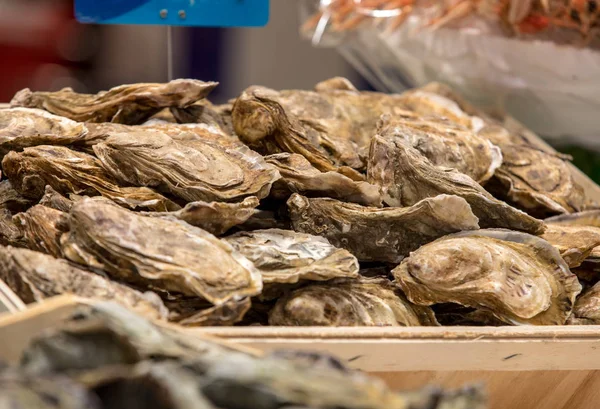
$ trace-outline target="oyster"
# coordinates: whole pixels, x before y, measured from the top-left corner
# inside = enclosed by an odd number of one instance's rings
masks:
[[[28,198],[39,200],[45,194],[45,187],[49,185],[58,192],[62,194],[95,195],[100,194],[123,206],[133,209],[144,209],[160,211],[179,210],[180,206],[148,188],[132,187],[121,187],[104,171],[98,159],[90,155],[59,146],[38,146],[30,148],[26,148],[22,153],[12,152],[5,156],[2,162],[2,168],[16,190]]]
[[[47,298],[62,294],[69,293],[88,298],[116,301],[150,318],[165,319],[167,315],[167,310],[157,295],[149,292],[143,293],[72,265],[65,260],[59,259],[34,251],[9,247],[0,247],[0,278],[26,303],[40,302]]]
[[[555,216],[545,219],[545,222],[549,224],[559,225],[574,226],[587,226],[600,228],[600,210],[590,210],[576,213],[559,215]]]
[[[577,298],[571,317],[569,319],[568,324],[573,325],[600,325],[600,283],[596,283],[593,287],[589,289]]]
[[[13,213],[16,213],[24,211],[33,205],[35,203],[33,201],[25,197],[18,192],[12,187],[11,183],[7,180],[2,180],[4,181],[0,181],[0,209],[5,209]]]
[[[433,83],[419,89],[406,92],[403,96],[407,107],[420,114],[428,115],[435,114],[446,117],[453,122],[469,127],[482,137],[488,139],[502,150],[503,164],[495,173],[495,183],[490,186],[496,194],[509,199],[520,207],[537,216],[544,217],[550,214],[575,212],[582,210],[586,200],[583,189],[576,179],[573,168],[563,156],[549,149],[541,149],[539,144],[533,140],[538,138],[529,131],[522,129],[508,129],[501,123],[469,104],[448,87],[437,83]]]
[[[212,234],[217,235],[222,235],[235,226],[242,224],[255,214],[255,209],[259,204],[258,198],[251,196],[238,203],[206,202],[198,201],[189,203],[181,210],[174,212],[158,213],[160,212],[147,212],[142,214],[153,217],[172,217],[186,222],[191,225],[202,228]]]
[[[231,117],[231,113],[233,108],[232,104],[215,105],[206,100],[201,100],[190,106],[183,108],[179,108],[175,107],[171,108],[171,112],[179,123],[198,123],[205,124],[219,128],[224,132],[231,135],[235,134]]]
[[[234,299],[229,300],[223,304],[214,306],[197,297],[175,297],[169,294],[169,300],[164,302],[169,310],[169,320],[185,326],[230,326],[242,321],[244,317],[251,307],[251,302],[250,298],[244,298],[240,300]]]
[[[339,279],[329,282],[310,285],[294,291],[290,294],[278,300],[275,306],[269,315],[269,324],[273,325],[294,326],[431,326],[438,325],[432,310],[428,307],[417,306],[410,303],[389,280],[378,278],[362,278],[358,280],[348,279]]]
[[[29,249],[45,253],[57,257],[62,257],[62,252],[60,244],[60,236],[69,229],[66,220],[66,214],[61,211],[57,210],[41,205],[36,205],[25,212],[17,214],[13,217],[13,221],[19,226]]]
[[[576,297],[581,292],[581,286],[557,251],[543,239],[523,233],[496,229],[462,232],[444,237],[417,250],[393,270],[394,277],[412,303],[427,306],[440,303],[453,303],[487,311],[503,322],[514,325],[563,325],[571,313]]]
[[[72,205],[73,201],[63,196],[54,190],[51,186],[47,185],[45,188],[44,196],[40,199],[39,204],[44,206],[64,212],[69,212]]]
[[[470,177],[455,170],[436,166],[404,140],[399,134],[398,129],[385,120],[372,141],[368,167],[368,182],[381,186],[384,202],[391,206],[410,206],[425,198],[445,194],[460,196],[468,202],[482,227],[502,227],[537,234],[544,233],[544,223],[509,205],[494,198]]]
[[[64,254],[70,260],[90,267],[102,269],[114,278],[142,286],[154,287],[187,295],[199,296],[216,305],[220,305],[232,299],[238,299],[259,294],[262,288],[261,274],[251,262],[237,252],[229,245],[203,230],[179,221],[159,218],[144,217],[116,206],[88,199],[74,203],[69,218],[70,231],[62,240]]]
[[[391,117],[385,115],[383,120],[386,124],[385,135],[402,138],[408,145],[416,149],[434,165],[449,168],[453,168],[470,177],[481,185],[491,178],[502,163],[502,154],[499,148],[494,145],[488,140],[481,137],[469,129],[453,123],[447,120],[433,117],[422,117],[409,112]]]
[[[547,228],[542,237],[555,247],[561,254],[563,258],[571,268],[577,267],[594,252],[596,256],[600,254],[600,249],[595,251],[596,247],[600,245],[600,228],[587,226],[575,226],[547,223]]]
[[[293,228],[299,232],[323,236],[334,246],[347,249],[361,261],[377,261],[397,263],[410,253],[421,246],[447,234],[463,230],[479,229],[478,220],[465,200],[456,196],[442,195],[425,199],[410,207],[402,208],[376,208],[341,202],[333,199],[309,199],[294,193],[288,202]]]
[[[143,122],[166,107],[186,107],[205,97],[219,84],[214,82],[205,82],[188,79],[178,79],[165,84],[145,83],[123,85],[95,94],[78,94],[68,87],[56,92],[33,92],[28,89],[21,90],[16,94],[11,102],[11,106],[16,107],[39,108],[55,114],[81,122],[112,122],[128,124],[138,124]]]
[[[9,245],[17,247],[26,247],[27,243],[20,228],[14,223],[12,214],[9,210],[0,208],[0,245]]]
[[[177,141],[165,134],[157,132],[141,132],[113,133],[109,138],[93,147],[94,151],[102,163],[105,169],[121,182],[139,186],[151,186],[166,191],[187,201],[239,201],[248,196],[256,196],[260,199],[267,196],[273,182],[279,178],[279,172],[266,164],[261,156],[244,146],[229,146],[197,140]]]
[[[279,172],[282,178],[274,183],[271,195],[278,199],[286,199],[293,193],[297,193],[311,197],[328,197],[369,206],[382,207],[382,202],[378,187],[362,181],[355,181],[340,173],[332,171],[322,172],[312,166],[308,160],[301,155],[295,154],[283,153],[267,156],[265,159],[267,163],[274,166]]]
[[[235,249],[255,264],[261,273],[265,284],[274,283],[283,283],[292,284],[304,280],[322,281],[342,277],[357,277],[359,268],[358,262],[354,256],[345,250],[334,247],[325,238],[286,230],[274,229],[237,233],[224,239]]]
[[[42,145],[68,145],[76,143],[84,138],[88,131],[85,125],[57,115],[53,115],[43,110],[38,109],[20,108],[14,108],[0,110],[0,158],[12,151],[19,151],[27,147]]]

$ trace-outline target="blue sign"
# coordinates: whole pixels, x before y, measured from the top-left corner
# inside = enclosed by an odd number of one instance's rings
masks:
[[[75,11],[76,19],[82,23],[113,24],[132,24],[186,26],[235,27],[258,27],[266,25],[269,19],[269,0],[75,0]]]

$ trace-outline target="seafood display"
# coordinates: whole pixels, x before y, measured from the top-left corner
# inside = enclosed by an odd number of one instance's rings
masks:
[[[186,326],[244,325],[328,326],[549,325],[599,323],[600,241],[600,209],[593,186],[584,188],[568,157],[538,146],[532,133],[476,108],[451,89],[437,83],[396,95],[359,91],[345,78],[325,79],[312,90],[273,90],[256,86],[245,89],[233,103],[221,107],[203,99],[216,84],[190,80],[124,86],[96,95],[80,95],[66,89],[55,93],[19,92],[11,108],[0,110],[0,153],[3,157],[0,187],[0,276],[27,304],[66,292],[98,300],[112,299],[150,318]],[[117,382],[159,382],[161,371],[176,372],[184,384],[189,381],[189,369],[163,364],[136,367],[122,373]]]

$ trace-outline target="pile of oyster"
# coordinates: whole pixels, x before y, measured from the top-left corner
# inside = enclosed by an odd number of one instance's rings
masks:
[[[396,409],[484,409],[488,406],[482,388],[466,388],[455,391],[427,388],[419,391],[398,393],[389,390],[382,381],[350,369],[332,357],[309,353],[281,351],[265,356],[211,339],[204,339],[171,327],[158,326],[115,303],[100,302],[96,305],[83,307],[64,323],[29,342],[18,366],[0,368],[0,407],[15,409],[281,409],[285,408]]]
[[[584,191],[581,175],[564,155],[556,153],[520,125],[482,112],[439,83],[395,95],[357,91],[347,79],[335,78],[317,84],[313,91],[248,88],[230,104],[214,105],[205,98],[218,84],[193,80],[178,80],[165,84],[124,85],[96,95],[79,94],[70,89],[49,93],[20,90],[8,108],[0,110],[0,156],[3,162],[0,194],[0,277],[28,304],[62,293],[117,301],[149,317],[192,326],[213,325],[425,326],[448,325],[551,325],[600,323],[600,210],[596,210],[600,189],[589,182]]]

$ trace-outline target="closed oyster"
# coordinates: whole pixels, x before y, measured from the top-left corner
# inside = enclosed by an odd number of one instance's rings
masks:
[[[571,317],[569,319],[568,324],[573,325],[600,325],[600,283],[596,283],[593,287],[589,289],[577,298]]]
[[[42,145],[68,145],[76,143],[84,139],[88,131],[85,125],[57,115],[53,115],[43,110],[38,109],[20,108],[14,108],[0,110],[0,158],[12,151],[19,151],[27,147]]]
[[[86,271],[71,264],[64,260],[55,258],[38,252],[10,247],[0,247],[0,278],[26,303],[33,303],[42,301],[47,298],[68,293],[88,298],[116,301],[150,318],[165,319],[168,311],[155,293],[143,293],[108,279],[102,276]]]
[[[255,264],[261,273],[265,284],[276,283],[283,283],[292,284],[304,280],[322,281],[342,277],[357,277],[359,268],[358,262],[354,256],[345,250],[334,247],[325,238],[286,230],[273,229],[237,233],[224,239],[235,249]]]
[[[39,204],[44,206],[64,212],[69,212],[72,205],[73,201],[63,196],[51,187],[48,184],[45,188],[44,196],[40,199]]]
[[[547,223],[547,228],[542,237],[555,247],[559,252],[571,269],[580,266],[584,260],[588,258],[594,251],[597,246],[600,246],[600,228],[587,226],[575,226]],[[597,256],[600,252],[600,249],[595,252]]]
[[[425,198],[444,194],[455,195],[463,198],[468,202],[482,227],[502,227],[537,234],[544,233],[544,223],[509,205],[494,198],[470,177],[453,169],[435,166],[428,159],[407,143],[395,127],[385,120],[372,141],[368,169],[368,182],[381,186],[384,202],[391,206],[410,206]]]
[[[172,217],[186,222],[191,225],[202,228],[212,234],[217,235],[221,235],[225,233],[233,227],[242,224],[255,214],[255,209],[259,204],[258,198],[250,196],[239,203],[207,202],[198,201],[189,203],[181,210],[174,212],[147,212],[142,214],[153,217]]]
[[[430,117],[423,117],[407,112],[408,113],[385,118],[386,125],[385,136],[391,135],[404,139],[408,145],[416,149],[434,165],[449,168],[453,168],[466,175],[481,184],[490,179],[502,163],[502,154],[499,148],[494,145],[488,140],[481,137],[469,129],[453,123],[445,119]]]
[[[545,222],[549,224],[559,225],[574,226],[588,226],[600,228],[600,210],[589,210],[576,213],[559,215],[555,216],[545,219]]]
[[[411,304],[389,280],[378,278],[363,278],[359,279],[339,279],[329,282],[310,285],[297,290],[279,300],[269,315],[269,323],[273,325],[294,326],[433,326],[438,325],[432,310],[428,307],[424,307]]]
[[[421,246],[447,234],[463,230],[479,229],[478,220],[465,200],[457,196],[441,195],[423,200],[413,206],[404,208],[374,208],[322,198],[311,199],[295,194],[287,201],[294,230],[305,233],[323,236],[334,246],[347,249],[361,261],[377,261],[397,263],[410,253]]]
[[[564,157],[550,149],[544,149],[534,140],[539,138],[524,128],[518,129],[513,126],[509,128],[471,105],[448,87],[437,83],[433,83],[419,89],[410,91],[403,94],[407,107],[418,113],[426,115],[435,114],[443,116],[456,123],[469,127],[482,137],[488,139],[502,150],[503,164],[495,173],[495,183],[490,186],[496,194],[506,198],[533,215],[544,217],[550,214],[575,212],[582,210],[587,200],[581,186],[576,179],[573,168]]]
[[[250,298],[244,298],[240,300],[234,299],[229,300],[222,304],[214,306],[204,300],[197,297],[187,297],[175,296],[169,294],[165,304],[169,310],[169,320],[184,326],[231,326],[243,320],[246,314],[252,306]]]
[[[266,164],[261,156],[244,146],[230,146],[196,140],[177,141],[162,132],[141,132],[114,133],[105,141],[94,146],[94,151],[102,163],[105,169],[121,182],[139,186],[155,187],[188,201],[239,201],[248,196],[256,196],[260,199],[267,196],[273,182],[279,178],[279,172]]]
[[[57,257],[62,257],[62,252],[60,244],[60,236],[69,229],[66,220],[66,214],[61,211],[57,210],[41,205],[36,205],[25,212],[14,215],[13,220],[19,227],[27,244],[27,248]]]
[[[296,154],[282,153],[265,157],[266,162],[278,169],[282,178],[274,184],[271,195],[279,199],[286,199],[293,193],[298,193],[310,197],[328,197],[369,206],[382,207],[382,202],[378,187],[362,181],[355,181],[340,173],[332,171],[322,172],[312,166],[308,160],[301,155]]]
[[[262,288],[261,274],[251,262],[237,252],[229,245],[203,230],[179,221],[141,216],[116,206],[88,199],[74,203],[69,218],[70,232],[62,238],[63,252],[68,259],[81,264],[102,269],[114,278],[137,285],[162,289],[201,297],[216,305],[220,305],[232,299],[238,299],[259,294]]]
[[[27,243],[20,228],[14,223],[12,214],[9,210],[0,208],[0,245],[9,246],[7,245],[18,247],[26,247]]]
[[[394,277],[412,303],[428,306],[439,303],[453,303],[488,311],[501,321],[514,325],[563,325],[571,313],[576,297],[581,292],[581,286],[557,251],[543,239],[523,233],[496,229],[462,232],[444,237],[417,250],[393,270]]]
[[[78,94],[68,87],[56,92],[33,92],[28,89],[21,90],[16,94],[11,102],[11,106],[16,107],[39,108],[55,114],[81,122],[112,122],[128,124],[138,124],[149,118],[166,107],[186,107],[205,97],[219,84],[214,82],[205,82],[188,79],[178,79],[165,84],[145,83],[123,85],[95,94]]]
[[[194,123],[205,124],[217,127],[227,134],[233,135],[235,134],[231,117],[231,113],[233,108],[232,104],[215,105],[206,100],[201,100],[190,106],[183,108],[174,107],[170,110],[179,123]]]
[[[2,168],[16,190],[26,197],[38,200],[45,194],[45,186],[49,185],[58,192],[62,194],[95,195],[100,194],[123,206],[133,209],[144,209],[160,211],[179,210],[180,206],[148,188],[118,186],[112,177],[106,173],[98,159],[90,155],[59,146],[38,146],[30,148],[26,148],[22,153],[12,152],[5,156],[2,162]]]
[[[26,198],[14,189],[11,184],[9,180],[0,181],[0,209],[5,209],[13,213],[16,213],[24,211],[33,205],[35,203],[30,199]]]

